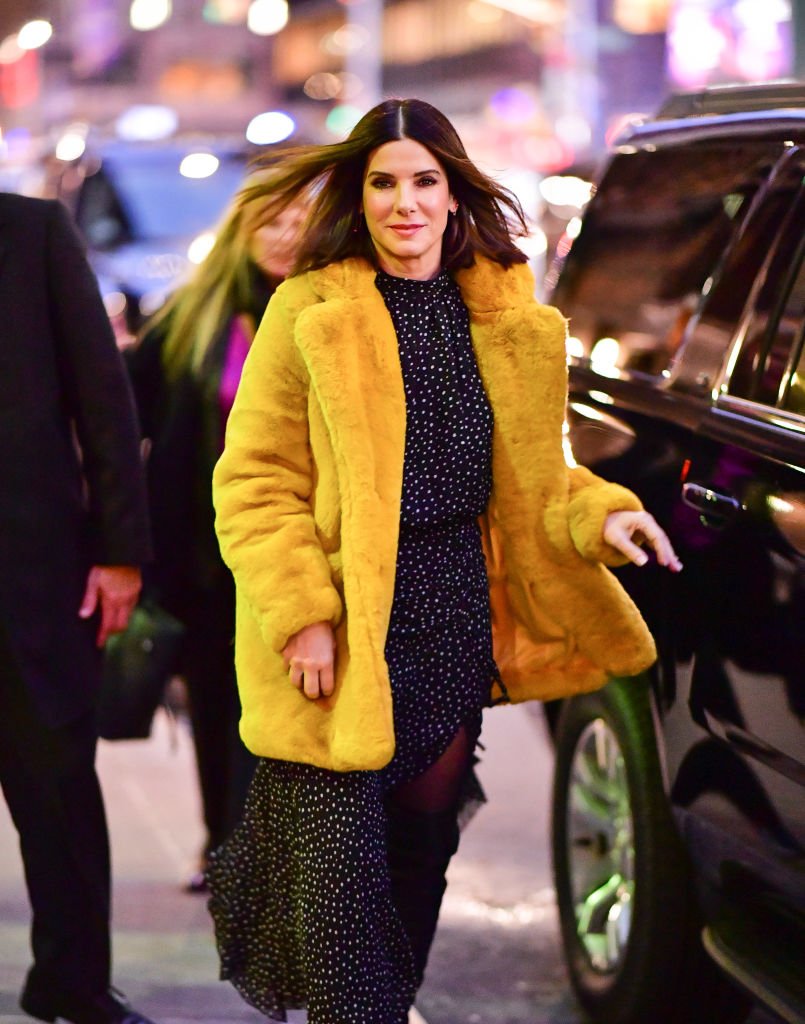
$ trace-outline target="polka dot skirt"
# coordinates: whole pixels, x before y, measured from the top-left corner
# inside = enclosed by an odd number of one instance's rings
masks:
[[[396,786],[419,775],[443,753],[462,724],[475,740],[496,670],[493,659],[486,573],[476,519],[486,507],[491,487],[492,415],[477,371],[469,335],[468,316],[455,283],[445,272],[432,281],[415,281],[379,274],[376,282],[396,327],[406,396],[407,426],[396,584],[386,648],[393,698],[396,751],[391,763],[380,771],[337,773],[307,765],[262,758],[255,774],[242,821],[228,842],[213,855],[209,876],[210,903],[221,960],[221,976],[233,982],[245,999],[272,1020],[285,1021],[287,1009],[307,1007],[309,1024],[406,1024],[416,987],[411,949],[393,903],[386,854],[386,797]],[[475,804],[484,798],[473,774],[464,797]]]

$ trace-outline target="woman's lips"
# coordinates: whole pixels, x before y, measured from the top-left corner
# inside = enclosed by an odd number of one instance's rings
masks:
[[[390,229],[396,233],[404,237],[410,237],[424,226],[420,224],[397,224],[393,225],[390,225]]]

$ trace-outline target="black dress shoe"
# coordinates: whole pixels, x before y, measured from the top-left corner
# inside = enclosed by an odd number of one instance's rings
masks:
[[[45,1022],[65,1021],[71,1024],[155,1024],[151,1020],[140,1014],[129,1005],[122,994],[114,989],[95,997],[90,997],[39,991],[26,987],[20,999],[20,1005],[27,1014]]]

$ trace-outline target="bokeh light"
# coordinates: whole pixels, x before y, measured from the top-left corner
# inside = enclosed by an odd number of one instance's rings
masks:
[[[527,123],[533,120],[539,113],[539,104],[532,89],[516,86],[499,89],[492,96],[489,102],[490,111],[497,120],[509,125],[518,125]]]
[[[19,46],[17,33],[6,37],[0,44],[0,64],[14,64],[23,57],[26,51]]]
[[[324,37],[321,44],[323,49],[332,55],[344,57],[359,52],[369,41],[369,32],[364,26],[357,24],[347,24]]]
[[[220,162],[217,156],[211,153],[199,151],[185,155],[180,164],[179,171],[182,176],[193,179],[202,179],[212,176],[218,169]]]
[[[43,19],[37,19],[27,22],[19,31],[17,37],[17,42],[21,49],[26,50],[31,50],[39,48],[49,41],[53,33],[53,29],[50,23]]]
[[[152,141],[169,137],[176,132],[179,122],[178,115],[173,108],[161,105],[148,105],[144,104],[131,106],[119,116],[115,123],[115,129],[118,137],[131,141]]]
[[[190,263],[197,265],[201,264],[210,252],[215,241],[215,231],[206,231],[197,235],[190,243],[187,250],[187,257]]]
[[[82,123],[69,126],[61,136],[56,144],[55,153],[56,158],[65,162],[69,162],[79,159],[84,153],[86,149],[88,126]]]
[[[597,340],[593,346],[590,359],[593,370],[603,376],[617,376],[617,369],[620,356],[620,345],[617,339],[610,337],[602,337]]]
[[[593,186],[590,182],[573,175],[552,175],[545,178],[540,182],[539,189],[541,195],[545,202],[552,206],[572,208],[578,210],[582,209],[591,198]]]
[[[347,136],[363,115],[363,111],[353,105],[343,104],[335,107],[328,113],[325,123],[327,130],[332,134],[341,137]]]
[[[164,24],[170,17],[172,12],[172,5],[171,0],[132,0],[130,8],[129,18],[132,28],[139,31],[149,31],[157,28]]]
[[[303,86],[303,90],[308,97],[315,100],[330,100],[339,96],[341,91],[341,82],[337,74],[329,72],[316,72],[308,77]]]
[[[249,142],[259,145],[271,145],[287,139],[296,129],[296,123],[290,115],[281,111],[268,111],[255,116],[250,122],[246,131],[246,137]]]
[[[287,0],[253,0],[248,9],[247,24],[250,31],[257,35],[266,36],[276,34],[284,28],[289,18],[289,12]]]

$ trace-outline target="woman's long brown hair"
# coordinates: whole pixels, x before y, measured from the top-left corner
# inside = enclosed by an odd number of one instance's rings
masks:
[[[443,241],[443,262],[447,270],[470,266],[479,253],[507,267],[527,260],[512,238],[528,234],[526,219],[517,197],[481,171],[470,159],[453,125],[441,112],[421,99],[389,99],[377,105],[361,118],[345,140],[328,145],[292,147],[271,154],[256,165],[272,167],[270,186],[256,185],[245,192],[246,201],[263,195],[270,206],[286,207],[302,191],[312,190],[315,196],[293,273],[316,269],[351,256],[362,256],[377,266],[374,249],[361,211],[363,181],[370,154],[382,144],[408,138],[426,147],[445,169],[451,194],[459,202],[457,214],[450,217]]]

